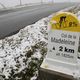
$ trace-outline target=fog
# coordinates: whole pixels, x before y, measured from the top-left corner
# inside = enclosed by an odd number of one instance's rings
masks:
[[[26,4],[35,3],[48,2],[80,2],[80,0],[21,0],[22,5]],[[20,0],[0,0],[0,6],[4,5],[6,7],[11,7],[15,6],[20,5]]]

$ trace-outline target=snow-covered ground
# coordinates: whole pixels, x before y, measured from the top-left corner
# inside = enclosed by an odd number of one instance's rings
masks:
[[[2,73],[5,77],[7,79],[14,80],[12,79],[17,80],[30,80],[31,77],[35,75],[35,76],[38,74],[34,74],[37,72],[43,58],[46,53],[47,49],[46,47],[47,43],[47,30],[49,19],[50,18],[45,18],[41,20],[32,25],[30,25],[26,27],[25,28],[20,30],[19,33],[18,33],[15,35],[8,37],[7,37],[4,39],[0,40],[0,69],[1,75]]]

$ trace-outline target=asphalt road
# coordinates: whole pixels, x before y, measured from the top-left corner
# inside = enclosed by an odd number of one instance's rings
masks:
[[[0,11],[0,39],[5,37],[6,36],[10,35],[15,32],[16,32],[22,28],[23,28],[28,25],[31,24],[35,23],[37,21],[42,18],[47,16],[51,14],[67,7],[69,7],[75,5],[75,3],[56,3],[54,4],[47,4],[34,6],[21,8],[19,9],[11,9],[13,10],[9,9],[11,10]]]

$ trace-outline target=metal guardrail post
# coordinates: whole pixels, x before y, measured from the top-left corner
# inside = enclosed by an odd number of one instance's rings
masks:
[[[22,0],[20,0],[20,6],[22,6]]]
[[[41,0],[41,4],[43,4],[43,0]]]

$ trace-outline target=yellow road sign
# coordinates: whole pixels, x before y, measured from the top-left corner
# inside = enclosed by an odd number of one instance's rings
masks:
[[[76,70],[79,71],[77,68],[79,64],[78,64],[77,60],[80,47],[80,22],[77,17],[73,14],[68,12],[60,12],[58,13],[54,16],[52,18],[50,22],[51,26],[49,27],[51,28],[48,33],[48,49],[46,57],[43,62],[41,66],[42,68],[47,69],[52,71],[56,71],[57,72],[66,74],[72,76],[74,76],[74,72],[76,74],[75,72]]]
[[[50,22],[51,26],[51,30],[57,29],[58,30],[62,30],[76,32],[80,32],[80,22],[77,17],[73,14],[68,12],[61,12],[57,13],[54,17],[53,16]]]

